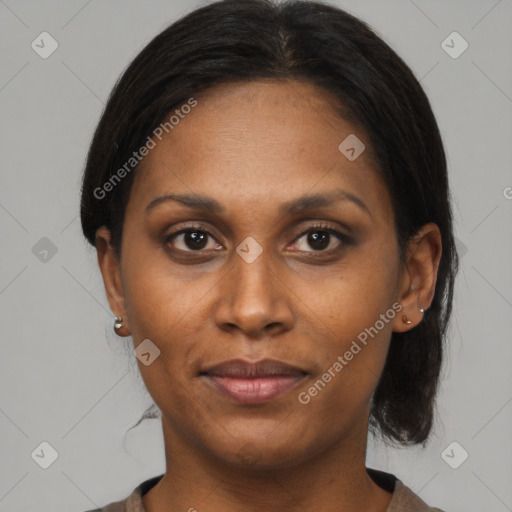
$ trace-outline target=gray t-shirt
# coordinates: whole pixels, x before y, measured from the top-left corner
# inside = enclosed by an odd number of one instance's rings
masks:
[[[375,483],[387,491],[392,493],[392,498],[390,503],[386,512],[445,512],[440,509],[429,507],[423,500],[394,475],[367,467],[367,471]],[[111,503],[101,508],[87,511],[88,512],[145,512],[142,500],[142,496],[158,483],[163,476],[162,474],[151,478],[138,485],[126,499]]]

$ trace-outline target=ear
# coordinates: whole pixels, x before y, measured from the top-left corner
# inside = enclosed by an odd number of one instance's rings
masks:
[[[111,244],[111,235],[110,231],[107,227],[103,226],[96,231],[95,240],[95,245],[97,252],[98,263],[102,276],[108,301],[111,309],[115,316],[122,318],[123,326],[117,333],[122,336],[128,336],[130,332],[125,302],[124,292],[122,283],[120,263]]]
[[[442,243],[439,227],[434,223],[427,223],[421,227],[409,242],[406,253],[406,262],[400,278],[399,295],[398,299],[403,308],[394,319],[393,326],[393,332],[404,332],[413,328],[423,319],[423,314],[420,309],[428,310],[434,296],[439,264],[442,251]],[[412,322],[408,325],[405,320]]]

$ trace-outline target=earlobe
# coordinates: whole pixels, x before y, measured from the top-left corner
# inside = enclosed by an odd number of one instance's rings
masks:
[[[131,333],[128,326],[125,325],[122,317],[115,317],[113,329],[118,336],[123,337],[130,336]]]
[[[408,325],[406,326],[413,324],[413,322],[404,314],[401,316],[403,324]],[[423,315],[425,310],[423,308],[419,308],[418,312],[422,314],[420,315]],[[407,329],[402,329],[405,330],[409,330]],[[421,319],[420,320],[421,322]]]
[[[124,292],[122,284],[120,263],[111,244],[111,235],[110,231],[107,227],[103,226],[96,231],[95,245],[97,252],[98,263],[102,276],[106,294],[110,307],[116,318],[115,320],[114,329],[117,334],[121,336],[129,336],[130,332],[126,310]],[[121,325],[117,329],[115,326],[120,323]],[[120,321],[116,320],[119,318],[123,319]]]
[[[434,222],[423,225],[409,242],[406,253],[406,263],[401,276],[400,291],[398,300],[402,305],[402,312],[396,317],[393,327],[393,332],[402,332],[410,330],[422,321],[425,310],[430,306],[434,296],[437,277],[442,248],[441,235],[438,227]]]

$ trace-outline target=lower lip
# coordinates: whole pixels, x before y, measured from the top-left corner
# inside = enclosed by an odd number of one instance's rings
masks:
[[[252,378],[235,378],[206,375],[206,378],[219,390],[240,403],[251,404],[265,402],[284,394],[296,386],[303,376],[283,376]]]

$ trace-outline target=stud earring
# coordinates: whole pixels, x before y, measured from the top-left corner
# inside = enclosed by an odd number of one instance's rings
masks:
[[[412,320],[411,322],[404,314],[402,317],[402,321],[406,324],[408,325],[412,324]]]
[[[409,320],[406,316],[407,315],[403,315],[402,317],[402,321],[406,324],[408,325],[412,324],[412,321]],[[420,307],[419,312],[423,314],[425,309],[421,308]]]
[[[129,336],[129,331],[123,322],[122,317],[115,317],[114,326],[114,330],[117,335],[123,337]]]

